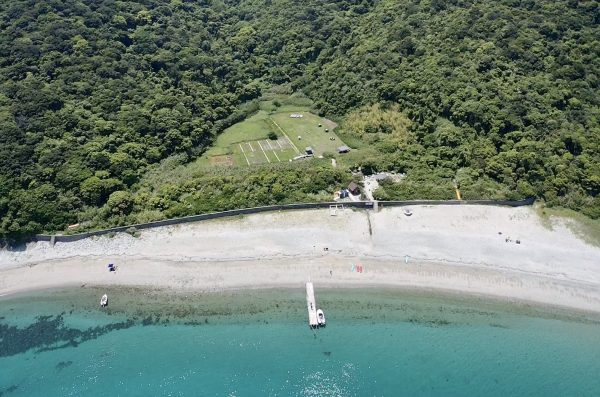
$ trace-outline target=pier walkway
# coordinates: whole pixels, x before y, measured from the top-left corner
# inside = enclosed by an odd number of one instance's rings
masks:
[[[314,295],[314,288],[312,282],[306,282],[306,296],[308,313],[309,323],[310,328],[317,328],[318,326],[317,312],[316,303]]]

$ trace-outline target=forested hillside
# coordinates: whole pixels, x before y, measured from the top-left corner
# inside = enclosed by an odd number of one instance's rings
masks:
[[[491,2],[426,0],[301,1],[281,0],[213,1],[13,0],[0,3],[0,237],[17,238],[36,232],[60,230],[91,212],[107,224],[124,223],[137,207],[152,205],[137,194],[140,178],[155,164],[175,154],[189,161],[197,157],[224,128],[243,118],[256,107],[247,104],[273,85],[287,84],[311,97],[320,113],[340,118],[374,104],[403,112],[411,122],[405,139],[388,139],[386,123],[374,123],[361,135],[348,124],[346,133],[368,140],[376,153],[356,161],[364,170],[391,169],[408,172],[405,186],[388,186],[382,196],[433,198],[438,181],[456,178],[474,196],[541,197],[551,204],[569,207],[600,218],[600,9],[597,1],[503,0]],[[188,185],[197,201],[212,203],[202,207],[210,210],[232,206],[213,201],[216,195],[243,206],[243,191],[260,189],[250,204],[308,199],[297,192],[317,193],[309,180],[290,182],[296,190],[273,194],[265,177],[254,188],[239,180],[240,172],[223,170],[217,179],[209,173],[193,182],[212,186],[205,192]],[[279,170],[256,170],[260,175],[270,172],[294,176],[306,166],[290,165]],[[314,170],[328,174],[324,190],[343,180],[340,171]],[[156,202],[158,217],[186,214]]]

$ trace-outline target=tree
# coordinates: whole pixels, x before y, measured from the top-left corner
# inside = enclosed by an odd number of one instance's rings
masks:
[[[100,179],[98,176],[93,176],[88,178],[81,183],[80,189],[82,197],[88,204],[97,205],[101,205],[105,203],[111,193],[124,188],[123,183],[117,179],[113,178]]]
[[[130,192],[124,191],[114,191],[109,197],[106,205],[113,214],[120,216],[128,215],[133,210],[134,200],[133,196]]]

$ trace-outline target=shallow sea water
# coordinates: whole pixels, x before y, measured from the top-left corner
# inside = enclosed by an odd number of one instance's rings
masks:
[[[313,331],[307,328],[304,289],[280,291],[251,291],[230,293],[174,295],[156,291],[114,288],[109,290],[110,308],[102,312],[97,306],[103,290],[85,288],[35,293],[0,300],[0,396],[369,396],[482,396],[526,395],[531,396],[600,396],[600,324],[598,317],[469,298],[435,295],[425,292],[390,290],[317,290],[317,302],[326,312],[328,323],[326,328]]]

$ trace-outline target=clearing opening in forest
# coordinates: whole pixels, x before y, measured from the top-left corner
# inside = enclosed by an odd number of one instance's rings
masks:
[[[205,155],[209,160],[211,165],[220,166],[248,166],[284,162],[288,162],[297,157],[307,154],[306,150],[310,148],[311,154],[318,157],[326,153],[336,153],[338,147],[344,144],[334,132],[337,125],[333,122],[306,111],[296,110],[271,113],[262,110],[245,120],[232,126],[219,135],[213,146]]]

